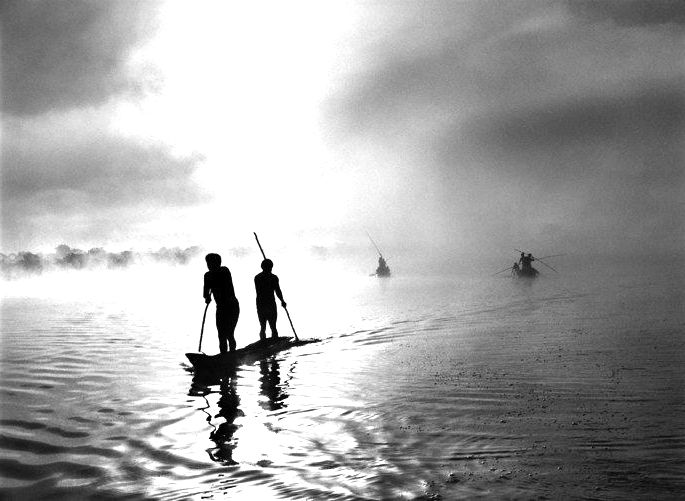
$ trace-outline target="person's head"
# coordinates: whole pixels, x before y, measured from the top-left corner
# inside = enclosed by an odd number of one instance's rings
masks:
[[[264,259],[261,264],[262,271],[263,270],[267,272],[271,272],[273,268],[273,262],[269,259]]]
[[[208,253],[205,257],[208,269],[211,271],[218,270],[221,265],[221,255],[214,253]]]
[[[532,255],[531,253],[528,253],[528,256],[529,258],[533,256]]]

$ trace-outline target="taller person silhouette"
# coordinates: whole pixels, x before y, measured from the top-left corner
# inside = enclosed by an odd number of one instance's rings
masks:
[[[221,255],[210,252],[205,258],[209,272],[205,272],[204,279],[203,296],[208,305],[213,295],[216,305],[216,324],[218,333],[220,353],[236,350],[236,344],[234,333],[240,313],[239,303],[236,297],[230,271],[226,266],[221,266]]]

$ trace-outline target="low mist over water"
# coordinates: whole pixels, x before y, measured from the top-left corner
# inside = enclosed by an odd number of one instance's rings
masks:
[[[669,267],[614,266],[547,274],[531,282],[491,276],[394,276],[386,280],[328,266],[298,275],[276,265],[299,338],[320,338],[320,342],[294,348],[226,372],[219,381],[195,376],[183,354],[197,348],[203,307],[200,262],[183,267],[142,267],[123,270],[67,272],[18,281],[2,301],[1,410],[2,496],[15,498],[58,497],[216,498],[415,499],[571,497],[676,499],[685,490],[685,424],[682,274]],[[256,340],[258,331],[251,275],[237,260],[232,267],[241,313],[236,335],[239,348]],[[211,320],[205,326],[203,351],[217,353],[216,331]],[[278,320],[282,335],[289,331],[283,315]]]
[[[102,248],[92,248],[86,251],[61,244],[55,248],[55,252],[48,254],[25,251],[8,254],[0,254],[0,270],[3,278],[15,279],[57,270],[68,270],[125,268],[131,265],[140,264],[161,263],[183,265],[200,254],[201,249],[196,246],[185,248],[162,248],[156,251],[138,251],[128,250],[117,252],[109,252]]]

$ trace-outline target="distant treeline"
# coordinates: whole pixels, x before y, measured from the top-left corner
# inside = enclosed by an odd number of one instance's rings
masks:
[[[133,264],[152,261],[180,265],[186,264],[202,251],[199,247],[194,246],[183,249],[177,247],[171,248],[164,247],[156,251],[136,252],[128,250],[116,253],[107,251],[101,248],[95,248],[85,251],[63,244],[56,247],[54,254],[38,254],[30,252],[21,252],[10,254],[0,254],[2,275],[6,278],[10,278],[28,273],[33,274],[38,274],[50,269],[78,269],[102,267],[107,268],[122,268]]]

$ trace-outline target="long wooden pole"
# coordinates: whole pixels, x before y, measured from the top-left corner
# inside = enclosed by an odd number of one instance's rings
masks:
[[[300,341],[296,332],[287,307],[284,306],[284,310],[285,310],[294,335],[296,341]],[[266,260],[267,259],[264,251],[261,245],[257,235],[256,232],[253,232],[254,235],[257,243],[264,259]]]
[[[368,237],[376,249],[379,254],[380,257],[382,257],[382,254],[379,248],[368,232],[366,232]]]
[[[498,272],[493,274],[492,276],[494,276],[498,274],[502,273],[506,271],[508,271],[512,269],[511,265],[510,267],[507,268]]]
[[[198,349],[198,352],[201,352],[201,347],[205,322],[207,310],[210,303],[206,303],[206,305],[203,316],[202,322],[201,331]]]
[[[551,269],[557,273],[559,273],[558,271],[551,266],[542,261],[542,258],[535,258],[533,255],[534,259],[534,260],[538,261],[542,264]],[[518,249],[513,249],[519,252],[523,253],[524,252]],[[548,257],[555,257],[553,256],[545,256]]]
[[[265,260],[267,259],[263,249],[261,245],[257,235],[256,232],[253,232],[254,235],[262,255]]]

